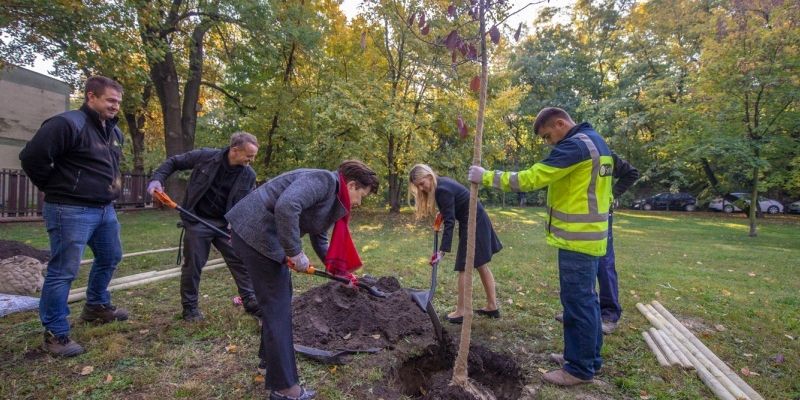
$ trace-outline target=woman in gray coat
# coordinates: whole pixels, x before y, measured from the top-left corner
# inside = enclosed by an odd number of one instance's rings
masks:
[[[232,229],[232,245],[243,261],[251,277],[263,318],[260,355],[266,362],[266,386],[270,391],[270,400],[315,398],[315,391],[300,386],[296,365],[293,344],[291,301],[292,285],[287,259],[291,261],[295,270],[304,271],[309,267],[309,260],[302,248],[301,236],[308,234],[315,253],[325,264],[329,255],[328,230],[336,224],[331,250],[342,248],[354,249],[347,228],[350,207],[360,205],[361,199],[378,190],[378,179],[374,171],[360,161],[349,160],[342,163],[336,171],[312,169],[300,169],[284,173],[262,185],[235,205],[226,215]]]

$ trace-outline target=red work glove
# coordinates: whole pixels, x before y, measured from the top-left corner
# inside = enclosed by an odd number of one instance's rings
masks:
[[[433,266],[439,263],[443,258],[445,254],[443,251],[438,251],[434,253],[433,253],[430,260],[430,265]]]

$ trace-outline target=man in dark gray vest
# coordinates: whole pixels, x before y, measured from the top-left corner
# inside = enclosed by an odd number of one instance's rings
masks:
[[[182,207],[226,232],[228,225],[224,218],[225,213],[255,188],[256,172],[248,165],[254,160],[258,150],[258,143],[256,137],[246,132],[237,132],[232,135],[229,147],[222,149],[211,149],[205,148],[170,157],[154,172],[153,179],[148,186],[148,192],[163,191],[162,185],[173,172],[183,170],[192,170]],[[203,320],[203,316],[198,307],[198,295],[201,272],[208,259],[210,248],[212,244],[220,251],[233,276],[246,311],[258,317],[260,314],[248,272],[233,249],[228,238],[221,237],[211,229],[190,217],[182,214],[181,217],[185,230],[183,245],[184,262],[182,266],[180,289],[184,320],[191,322]]]

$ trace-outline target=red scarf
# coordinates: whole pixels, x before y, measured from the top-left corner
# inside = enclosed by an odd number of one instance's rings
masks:
[[[332,274],[346,276],[352,280],[356,279],[351,273],[361,267],[362,263],[353,242],[349,229],[350,212],[351,208],[349,193],[344,177],[340,172],[339,177],[339,190],[337,197],[345,208],[347,212],[344,216],[335,222],[329,247],[325,260],[326,270]]]

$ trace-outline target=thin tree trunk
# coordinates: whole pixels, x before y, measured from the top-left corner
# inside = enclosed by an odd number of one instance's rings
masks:
[[[749,234],[750,237],[757,237],[756,214],[759,209],[758,198],[758,176],[759,170],[758,166],[753,166],[753,173],[751,182],[752,188],[750,205],[749,216],[750,227]]]
[[[274,145],[274,137],[279,126],[279,108],[276,108],[275,114],[273,114],[271,126],[266,136],[266,145],[263,150],[263,164],[268,170],[273,159]],[[283,76],[284,90],[290,90],[290,81],[295,64],[295,60],[296,42],[292,42]]]
[[[479,185],[471,182],[470,187],[470,197],[468,218],[467,247],[465,271],[464,300],[465,307],[458,353],[454,367],[452,382],[479,397],[478,390],[468,381],[468,358],[471,341],[471,328],[473,317],[472,292],[472,275],[474,267],[477,202]],[[488,72],[488,66],[486,42],[485,11],[486,4],[484,0],[480,0],[478,4],[480,15],[480,27],[479,32],[481,41],[480,48],[481,59],[480,94],[473,153],[472,165],[481,165],[482,132],[484,125],[484,118],[487,94]]]
[[[180,116],[182,145],[184,152],[194,149],[195,136],[196,130],[198,107],[198,103],[202,78],[202,71],[204,56],[203,41],[206,33],[212,25],[212,22],[206,20],[196,26],[192,33],[191,37],[189,57],[189,74],[186,82],[184,86],[182,111]]]

